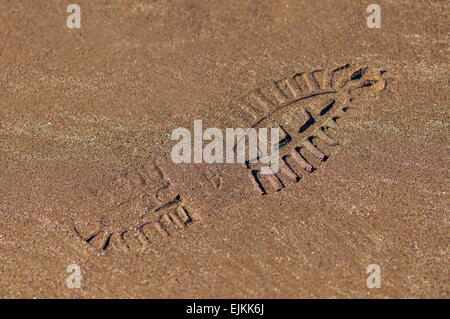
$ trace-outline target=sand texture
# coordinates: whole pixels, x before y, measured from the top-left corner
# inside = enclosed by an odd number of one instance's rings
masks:
[[[381,28],[369,29],[366,23],[368,0],[198,1],[76,0],[81,9],[81,29],[66,27],[68,1],[0,0],[0,298],[143,298],[449,298],[449,75],[449,1],[377,0],[381,8]],[[171,159],[171,132],[178,127],[193,128],[194,120],[202,120],[203,128],[276,127],[282,128],[281,168],[277,175],[262,175],[258,164],[175,164]],[[373,263],[381,267],[381,288],[368,289],[366,268]],[[67,287],[69,264],[80,265],[81,289]]]

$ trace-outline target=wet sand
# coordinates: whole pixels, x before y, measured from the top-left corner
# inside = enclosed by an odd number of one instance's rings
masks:
[[[380,298],[449,298],[448,95],[448,4],[444,1],[379,1],[382,20],[380,29],[369,29],[366,24],[368,2],[360,1],[77,1],[81,8],[81,29],[69,29],[66,25],[68,1],[1,1],[0,42],[0,296],[4,298],[111,298]],[[282,127],[287,142],[280,148],[283,170],[271,179],[259,175],[259,167],[240,164],[173,164],[171,132],[178,127],[192,128],[194,120],[203,120],[203,127]],[[381,267],[381,288],[368,289],[366,268],[373,263]],[[81,289],[67,288],[67,265],[78,264],[81,271]],[[305,108],[315,120],[300,134],[297,129],[307,122]]]

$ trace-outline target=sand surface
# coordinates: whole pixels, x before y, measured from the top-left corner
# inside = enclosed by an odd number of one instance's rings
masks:
[[[447,74],[449,50],[449,2],[380,0],[382,24],[380,29],[368,29],[366,7],[374,1],[341,0],[337,1],[197,1],[77,0],[81,8],[81,30],[66,27],[68,1],[0,0],[0,296],[4,298],[91,298],[95,297],[208,298],[281,298],[450,297],[449,262],[449,79]],[[269,127],[281,125],[290,137],[280,151],[288,167],[275,179],[262,179],[257,168],[238,164],[174,164],[171,159],[171,131],[178,127],[190,128],[201,118],[204,127]],[[372,263],[381,267],[381,288],[368,289],[366,267]],[[81,289],[69,289],[66,283],[70,263],[81,268]],[[310,111],[316,122],[300,134],[294,131],[305,121],[303,109]],[[256,95],[260,96],[257,112],[241,103]],[[302,90],[288,90],[294,80]],[[292,155],[300,148],[304,162]]]

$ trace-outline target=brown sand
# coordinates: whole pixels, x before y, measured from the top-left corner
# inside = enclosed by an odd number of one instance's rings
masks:
[[[382,9],[382,28],[368,29],[366,7],[373,1],[136,1],[77,1],[81,8],[81,29],[66,28],[68,1],[0,1],[0,151],[0,297],[164,297],[344,297],[449,297],[448,96],[448,1],[415,1],[377,0]],[[328,159],[307,151],[300,136],[295,135],[282,151],[291,161],[296,146],[301,146],[311,168],[302,161],[290,164],[297,175],[279,176],[284,185],[263,181],[256,183],[248,168],[241,165],[174,165],[170,159],[170,134],[175,127],[192,127],[194,119],[202,119],[204,127],[249,127],[259,120],[238,103],[258,88],[268,97],[275,81],[290,81],[298,73],[307,72],[299,83],[316,71],[313,83],[303,82],[300,101],[287,96],[291,104],[257,125],[264,127],[281,121],[304,120],[299,110],[305,107],[316,113],[331,100],[336,101],[332,115],[323,116],[306,134]],[[66,284],[68,264],[79,264],[82,274],[82,289],[69,289]],[[366,268],[370,263],[381,266],[381,288],[367,289]],[[326,133],[335,143],[318,138],[318,130],[329,117],[337,127],[327,127]],[[284,103],[273,99],[275,108]]]

